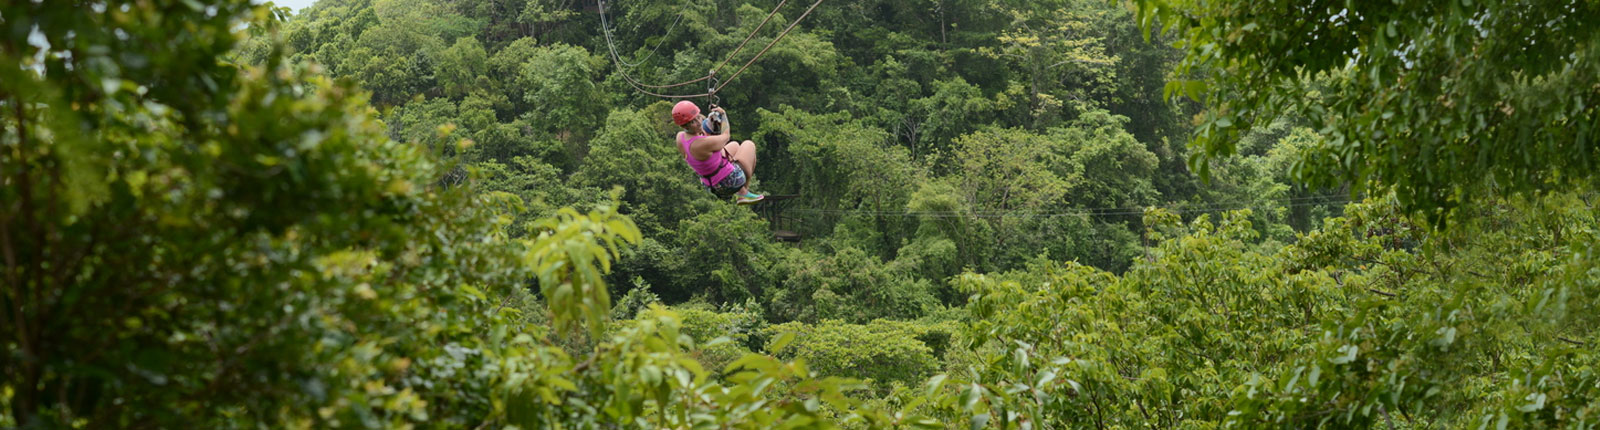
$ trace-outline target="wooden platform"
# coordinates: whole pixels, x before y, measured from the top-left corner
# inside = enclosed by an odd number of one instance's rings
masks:
[[[783,216],[783,212],[790,202],[800,197],[797,193],[787,195],[769,195],[754,206],[754,210],[769,222],[769,226],[774,229],[774,239],[785,242],[800,242],[802,238],[801,234],[793,230],[796,219]]]

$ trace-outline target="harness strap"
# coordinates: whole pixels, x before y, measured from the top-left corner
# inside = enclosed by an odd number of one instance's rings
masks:
[[[713,188],[716,184],[713,184],[711,179],[728,167],[730,163],[729,161],[729,157],[725,149],[720,150],[722,161],[717,170],[708,175],[700,175],[704,180],[704,185],[709,188]]]
[[[722,159],[720,164],[715,171],[710,174],[696,174],[702,177],[703,181],[703,185],[709,189],[714,188],[715,184],[713,183],[712,178],[729,168],[731,157],[728,155],[725,147],[719,150]],[[694,141],[705,136],[695,135],[679,141],[688,159],[692,159],[692,154],[690,154],[690,147]]]

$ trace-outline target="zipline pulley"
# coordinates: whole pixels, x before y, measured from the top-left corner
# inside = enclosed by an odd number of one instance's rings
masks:
[[[716,69],[713,69],[709,75],[709,80],[707,98],[709,109],[713,109],[717,107],[720,102],[720,98],[716,94],[719,84],[719,80],[716,76]]]

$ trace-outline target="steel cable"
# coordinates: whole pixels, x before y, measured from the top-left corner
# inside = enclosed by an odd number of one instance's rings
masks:
[[[752,64],[759,59],[779,41],[783,39],[795,26],[824,1],[817,0],[759,52],[743,65],[731,76],[712,87],[705,93],[677,95],[662,94],[650,90],[652,89],[666,89],[680,87],[713,79],[716,73],[732,60],[743,48],[788,1],[782,0],[768,15],[716,68],[712,69],[711,73],[696,79],[668,85],[652,85],[639,82],[627,73],[622,66],[633,67],[638,64],[629,65],[618,55],[607,17],[604,0],[597,0],[603,32],[608,46],[608,51],[613,61],[618,64],[618,74],[639,92],[656,97],[681,99],[713,96],[742,73]]]

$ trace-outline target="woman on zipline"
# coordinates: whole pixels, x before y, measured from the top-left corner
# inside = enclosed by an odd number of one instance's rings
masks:
[[[676,135],[678,149],[684,153],[685,161],[701,179],[702,185],[723,200],[733,196],[737,204],[746,205],[761,201],[765,196],[750,192],[749,185],[754,179],[753,175],[756,162],[756,149],[753,141],[732,142],[730,128],[726,120],[726,113],[718,106],[711,110],[721,117],[720,134],[708,135],[706,130],[714,128],[711,120],[702,115],[700,109],[692,102],[685,100],[677,103],[672,110],[672,120],[685,130]]]

